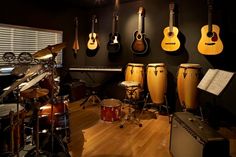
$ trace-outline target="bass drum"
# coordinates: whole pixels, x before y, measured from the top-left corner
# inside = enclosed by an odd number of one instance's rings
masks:
[[[9,103],[11,104],[1,104],[0,107],[0,140],[1,138],[0,147],[0,155],[5,154],[7,154],[7,152],[11,152],[14,153],[23,148],[24,146],[24,125],[23,123],[25,115],[25,112],[23,107],[19,105],[19,123],[18,121],[19,128],[19,132],[18,134],[17,123],[17,104],[13,103]],[[19,142],[17,139],[17,135],[19,135]]]
[[[197,84],[198,85],[200,81],[201,66],[199,64],[187,63],[182,63],[184,64],[180,64],[177,75],[177,90],[180,103],[184,109],[190,110],[195,109],[197,108],[198,104],[197,98],[198,94]]]
[[[167,89],[167,70],[164,63],[152,63],[147,65],[147,84],[150,95],[153,103],[158,104],[163,104],[165,101],[165,96]]]
[[[131,81],[138,82],[140,85],[140,89],[136,90],[134,96],[131,97],[134,99],[139,99],[140,97],[140,93],[144,86],[145,74],[144,64],[136,63],[128,63],[125,71],[125,81]],[[128,93],[130,92],[126,92],[127,97],[129,98],[132,96]]]

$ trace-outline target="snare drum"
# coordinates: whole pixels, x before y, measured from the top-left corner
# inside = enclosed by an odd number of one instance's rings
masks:
[[[177,90],[180,103],[185,109],[196,109],[196,108],[198,104],[197,97],[198,93],[197,86],[200,80],[200,78],[201,66],[198,64],[182,63],[184,64],[180,64],[177,75]]]
[[[18,121],[19,128],[19,132],[18,134],[17,125],[17,104],[13,103],[9,103],[11,104],[1,104],[0,107],[0,140],[1,138],[0,147],[0,154],[6,152],[15,152],[18,150],[23,148],[24,146],[24,126],[23,122],[24,120],[24,116],[25,116],[23,107],[19,105],[19,123]],[[12,112],[13,113],[13,117],[11,118],[10,114],[8,113]],[[19,142],[17,139],[17,134],[18,136]],[[18,141],[19,143],[16,142]]]
[[[122,102],[120,100],[116,99],[103,99],[101,103],[101,119],[104,121],[112,122],[115,121],[120,120],[121,114],[121,106]]]
[[[142,88],[143,90],[145,76],[144,75],[145,73],[144,64],[136,63],[128,63],[125,71],[125,81],[131,81],[138,82],[140,85],[140,89],[135,91],[135,94],[137,97],[133,99],[138,99],[140,96],[140,92]],[[130,93],[126,93],[127,96],[130,97],[132,96],[128,94]]]
[[[167,70],[164,63],[151,63],[147,65],[147,84],[150,95],[153,103],[158,104],[163,104],[165,101],[165,96],[167,88]]]

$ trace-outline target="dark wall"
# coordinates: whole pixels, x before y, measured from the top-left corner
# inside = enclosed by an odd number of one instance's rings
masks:
[[[53,2],[49,3],[37,2],[39,3],[24,1],[26,2],[15,2],[9,1],[0,6],[0,23],[23,25],[35,27],[62,30],[64,33],[64,41],[68,43],[63,52],[65,69],[81,65],[94,65],[98,66],[105,65],[120,65],[125,66],[130,62],[144,63],[142,64],[165,62],[169,73],[168,78],[168,94],[171,104],[176,104],[176,77],[178,66],[182,63],[197,63],[201,65],[203,74],[210,68],[217,68],[234,72],[236,69],[236,64],[233,57],[235,29],[234,14],[234,8],[228,1],[218,0],[214,0],[213,11],[213,22],[220,26],[220,35],[224,45],[224,49],[222,53],[216,56],[205,56],[199,53],[197,49],[197,45],[201,35],[200,30],[202,26],[207,24],[207,0],[197,0],[193,1],[185,0],[176,0],[175,13],[175,25],[180,31],[178,36],[181,41],[181,49],[175,53],[168,53],[162,50],[160,42],[163,38],[163,29],[168,26],[169,18],[169,2],[160,0],[145,0],[141,1],[134,1],[121,4],[119,10],[119,24],[118,29],[121,36],[121,41],[122,49],[121,53],[114,57],[109,57],[106,48],[108,40],[108,36],[112,28],[112,14],[114,6],[111,5],[94,7],[89,9],[85,9],[74,6],[68,6],[60,3],[56,4]],[[148,54],[144,56],[134,56],[130,48],[131,44],[134,39],[134,33],[137,29],[137,13],[139,6],[143,6],[146,10],[144,29],[146,36],[150,42],[149,45],[150,50]],[[91,31],[91,18],[94,13],[98,16],[98,24],[95,25],[100,43],[100,47],[96,54],[92,57],[86,55],[86,46],[88,39],[88,35]],[[113,85],[107,85],[104,91],[114,91],[116,83],[123,79],[123,74],[111,73],[88,73],[97,82],[107,83],[108,82]],[[72,44],[74,39],[74,18],[77,15],[79,19],[79,39],[80,49],[75,58],[72,48]],[[236,101],[232,91],[225,96],[227,99],[227,111],[236,115],[236,112],[233,107]],[[73,73],[70,74],[74,78],[83,79],[87,81],[91,81],[87,73]],[[204,100],[209,98],[208,103],[214,103],[213,99],[203,95]],[[111,94],[117,92],[109,92],[109,96],[115,96]],[[220,102],[224,102],[224,98],[220,97]]]

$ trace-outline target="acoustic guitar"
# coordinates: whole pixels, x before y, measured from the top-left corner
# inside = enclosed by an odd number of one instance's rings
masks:
[[[204,25],[201,29],[201,37],[198,44],[198,48],[197,46],[199,52],[204,55],[216,55],[220,54],[223,50],[223,44],[221,40],[219,35],[220,33],[220,28],[218,25],[214,24],[212,24],[212,8],[213,10],[212,2],[209,0],[208,1],[208,25]]]
[[[90,50],[96,50],[99,46],[98,41],[98,37],[96,33],[94,31],[95,23],[97,23],[97,20],[96,15],[93,15],[92,22],[92,30],[90,34],[89,35],[89,39],[87,44],[87,48]]]
[[[148,49],[148,44],[143,30],[144,18],[145,11],[143,7],[139,7],[138,14],[138,28],[136,32],[134,34],[134,39],[132,43],[131,48],[134,54],[143,54],[147,53]]]
[[[75,39],[73,45],[74,52],[77,53],[79,49],[78,35],[78,19],[76,16],[75,21],[76,26],[75,29]]]
[[[161,46],[163,50],[171,52],[178,50],[180,46],[180,42],[177,36],[179,31],[177,27],[173,26],[173,22],[174,8],[174,4],[172,1],[169,5],[169,26],[165,28],[163,32],[164,36],[164,37],[161,43]]]

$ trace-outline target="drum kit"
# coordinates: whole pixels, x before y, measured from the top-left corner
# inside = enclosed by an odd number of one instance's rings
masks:
[[[55,82],[54,77],[55,59],[59,51],[60,51],[66,46],[65,43],[59,43],[61,44],[51,45],[43,49],[36,52],[33,56],[36,59],[40,60],[47,61],[47,64],[41,65],[43,64],[29,65],[17,66],[12,70],[11,74],[17,77],[17,80],[10,86],[4,89],[3,93],[0,96],[0,102],[3,102],[6,97],[9,93],[13,92],[17,102],[9,106],[9,104],[0,104],[0,111],[1,115],[0,120],[1,121],[0,130],[2,132],[6,132],[3,130],[9,130],[9,129],[13,132],[10,136],[9,140],[11,144],[7,143],[1,145],[0,151],[0,156],[3,154],[12,154],[12,156],[17,155],[15,156],[19,157],[20,151],[20,136],[19,132],[21,131],[20,125],[19,125],[22,120],[21,117],[22,105],[23,107],[25,102],[30,100],[30,109],[32,109],[32,117],[36,117],[35,124],[33,124],[35,149],[30,155],[39,156],[45,155],[44,150],[40,150],[39,129],[39,123],[40,117],[46,116],[41,111],[39,117],[39,111],[46,110],[42,107],[46,106],[50,109],[47,112],[48,122],[50,123],[48,128],[51,135],[51,152],[47,152],[47,154],[54,155],[54,140],[59,138],[55,138],[54,127],[55,117],[54,115],[62,114],[66,114],[67,110],[68,100],[63,100],[67,98],[62,97],[57,96],[58,92],[54,91],[55,87]],[[51,84],[43,87],[45,88],[40,87],[40,82],[47,78],[51,79],[47,81]],[[3,125],[2,119],[10,119],[11,112],[14,111],[12,120],[8,120],[9,125],[5,124]],[[41,97],[46,97],[47,101],[45,102],[40,101]],[[14,122],[14,129],[10,129],[12,126],[10,122]],[[68,128],[68,116],[67,118],[65,127]],[[8,110],[3,109],[3,106],[11,107],[7,109]],[[64,110],[57,110],[58,106]],[[2,109],[5,110],[3,115],[2,113]],[[70,154],[63,152],[68,156]],[[9,115],[5,114],[8,112],[9,110]],[[61,99],[58,101],[58,97]],[[14,106],[14,110],[13,110],[12,106]],[[49,98],[49,93],[51,93]],[[16,132],[16,135],[13,134]],[[15,147],[13,150],[13,146]],[[62,112],[64,113],[57,113]]]

